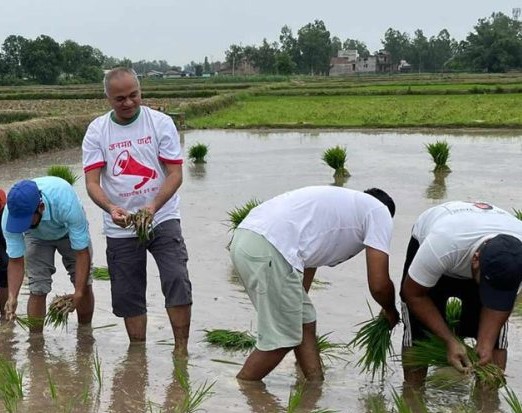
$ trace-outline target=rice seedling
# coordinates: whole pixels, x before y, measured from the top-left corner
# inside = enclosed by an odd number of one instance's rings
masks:
[[[446,346],[442,339],[432,334],[428,334],[426,339],[416,341],[413,347],[409,348],[407,356],[403,360],[404,365],[413,367],[432,366],[436,366],[441,367],[448,366]],[[474,348],[463,342],[467,352],[468,357],[472,365],[472,371],[476,380],[488,386],[498,388],[503,387],[506,383],[504,373],[502,369],[496,365],[492,364],[480,365],[478,356]],[[457,376],[456,380],[460,380]]]
[[[92,275],[94,279],[101,280],[110,280],[110,277],[109,272],[107,267],[93,267]]]
[[[403,396],[399,395],[395,389],[392,389],[392,396],[394,403],[395,407],[393,411],[399,413],[412,413],[412,409],[410,407],[407,403]]]
[[[74,174],[72,170],[69,166],[59,165],[51,165],[47,170],[47,175],[52,176],[59,177],[65,180],[71,185],[75,184],[79,178],[79,176]]]
[[[93,370],[94,376],[98,385],[98,391],[100,391],[102,387],[103,381],[103,376],[101,359],[100,358],[97,349],[93,357]]]
[[[18,325],[23,329],[25,330],[29,330],[35,327],[42,325],[44,321],[45,320],[39,317],[33,317],[27,316],[17,315],[15,320]]]
[[[205,330],[205,341],[211,344],[219,346],[227,350],[238,351],[246,351],[252,349],[256,343],[256,339],[250,332],[221,329],[216,329],[214,330]]]
[[[0,358],[0,396],[4,404],[6,411],[10,413],[17,411],[17,401],[23,398],[23,371],[17,370],[15,365],[13,363]]]
[[[446,303],[445,314],[446,321],[449,327],[454,331],[455,331],[460,321],[462,310],[462,305],[461,300],[455,297],[451,297]]]
[[[450,148],[449,144],[445,141],[437,141],[434,143],[425,144],[426,149],[431,156],[435,164],[434,172],[445,171],[449,172],[451,170],[447,164],[448,159],[450,154]]]
[[[507,387],[505,389],[506,395],[502,395],[507,403],[511,409],[512,413],[522,413],[522,404],[514,392],[514,391]]]
[[[513,208],[513,213],[516,218],[520,220],[522,220],[522,209],[517,209]]]
[[[304,382],[297,385],[294,390],[291,391],[289,395],[288,405],[287,409],[287,413],[293,413],[297,412],[302,401],[303,395],[305,390],[305,386],[306,382]],[[315,409],[309,413],[336,413],[337,411],[329,409]]]
[[[341,360],[346,362],[346,359],[339,355],[339,353],[343,354],[351,352],[347,343],[339,343],[331,342],[327,337],[333,332],[330,332],[317,337],[317,346],[321,359],[321,363],[324,367],[326,359],[330,363],[333,361],[337,361]]]
[[[236,229],[251,210],[263,202],[255,198],[252,198],[246,202],[243,206],[237,207],[227,212],[229,219],[229,230],[232,231]]]
[[[134,213],[130,214],[127,218],[127,226],[132,227],[138,238],[139,243],[145,243],[153,238],[153,217],[149,210],[145,209],[141,209]]]
[[[209,384],[206,381],[195,390],[193,390],[187,374],[183,369],[175,368],[175,375],[177,380],[185,394],[184,398],[179,405],[174,408],[174,413],[193,413],[201,410],[200,405],[214,394],[211,388],[215,385],[215,381]]]
[[[324,151],[322,155],[322,160],[329,166],[335,170],[334,174],[334,178],[345,178],[351,175],[345,167],[345,164],[347,156],[347,152],[346,148],[338,145],[337,146],[329,148]]]
[[[208,152],[208,145],[201,143],[196,143],[189,148],[188,155],[189,159],[190,159],[195,163],[206,163],[206,162],[205,158]]]
[[[364,402],[365,412],[370,413],[388,413],[384,396],[381,394],[370,394],[364,397]]]
[[[348,344],[348,346],[362,350],[363,354],[356,364],[357,367],[362,367],[362,372],[369,373],[371,372],[373,380],[378,371],[382,380],[387,368],[387,355],[394,355],[391,338],[391,332],[387,319],[381,314],[374,317],[370,307],[372,318],[356,325],[361,325],[361,327],[352,340]]]
[[[71,295],[66,294],[61,296],[55,296],[50,305],[44,321],[44,325],[50,325],[55,328],[60,327],[66,327],[67,325],[69,314],[70,312],[74,311],[74,304],[73,299]]]
[[[56,385],[53,380],[49,371],[48,369],[47,371],[47,376],[49,388],[50,395],[53,400],[56,400],[57,398],[57,392]]]

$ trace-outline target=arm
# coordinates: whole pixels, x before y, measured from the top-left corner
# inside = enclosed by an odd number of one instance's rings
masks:
[[[88,247],[84,249],[76,251],[75,274],[75,292],[73,296],[75,307],[80,303],[86,292],[87,288],[87,282],[89,277],[91,265],[91,255]]]
[[[6,312],[6,316],[8,320],[14,320],[16,317],[17,300],[21,286],[23,281],[24,273],[24,257],[20,257],[18,258],[9,258],[8,269],[8,300],[5,307]]]
[[[86,188],[89,196],[93,201],[97,205],[106,212],[110,214],[112,219],[115,224],[123,228],[127,227],[127,211],[111,203],[100,184],[101,168],[98,168],[87,171],[85,174]]]
[[[497,341],[501,328],[508,320],[510,313],[509,311],[499,311],[483,307],[481,312],[476,350],[480,358],[479,363],[483,365],[493,361],[493,350]]]
[[[448,354],[448,362],[460,372],[466,372],[471,364],[467,356],[465,347],[462,344],[454,335],[449,328],[428,294],[429,288],[422,286],[413,280],[407,275],[402,287],[401,295],[408,306],[408,308],[419,320],[424,325],[433,333],[439,337],[446,343]]]
[[[367,275],[370,292],[373,298],[380,304],[389,323],[391,329],[399,322],[399,314],[395,305],[395,291],[393,283],[390,278],[388,270],[389,266],[389,259],[387,254],[381,251],[371,247],[366,247]]]
[[[182,165],[178,163],[164,163],[166,170],[166,177],[164,182],[161,186],[157,194],[153,200],[146,208],[153,214],[159,210],[176,192],[182,184]]]
[[[314,278],[317,268],[305,268],[303,274],[303,286],[306,292],[308,293]]]

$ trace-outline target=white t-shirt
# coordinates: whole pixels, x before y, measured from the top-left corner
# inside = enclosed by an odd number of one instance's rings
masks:
[[[468,279],[472,279],[471,263],[472,257],[476,250],[484,241],[501,233],[511,235],[518,238],[522,241],[522,221],[505,211],[485,202],[472,202],[452,201],[429,209],[420,215],[413,228],[412,235],[421,244],[409,268],[409,276],[420,285],[427,287],[433,287],[443,274],[451,277]]]
[[[288,192],[262,203],[251,211],[239,226],[257,233],[265,237],[284,257],[292,266],[302,272],[305,268],[313,268],[323,266],[334,266],[351,258],[368,246],[389,254],[393,225],[391,216],[387,207],[373,196],[354,190],[330,186],[311,186]]]
[[[165,180],[165,174],[162,163],[180,164],[183,162],[179,136],[172,119],[162,113],[141,105],[140,112],[135,120],[129,124],[121,125],[112,120],[110,112],[95,119],[89,126],[82,144],[84,172],[101,167],[101,185],[111,202],[131,212],[135,212],[151,202]],[[166,220],[180,218],[179,207],[179,197],[176,193],[154,216],[154,226]],[[104,213],[104,231],[107,236],[118,238],[132,237],[136,234],[130,228],[124,229],[114,224],[109,214]]]

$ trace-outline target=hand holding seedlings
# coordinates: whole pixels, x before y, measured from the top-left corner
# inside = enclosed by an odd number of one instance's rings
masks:
[[[6,319],[9,321],[15,321],[17,317],[16,315],[17,303],[17,298],[10,295],[5,305],[5,309]]]
[[[148,242],[153,236],[153,215],[149,208],[142,208],[135,213],[130,214],[126,218],[127,227],[132,227],[136,234],[140,243]]]
[[[114,206],[110,208],[110,214],[112,219],[115,224],[123,228],[129,227],[128,226],[128,217],[129,215],[127,211],[120,207]]]
[[[66,326],[67,324],[69,313],[74,311],[75,307],[73,299],[73,295],[67,294],[68,295],[57,296],[53,299],[49,307],[45,320],[44,325],[51,325],[55,328],[59,326]]]

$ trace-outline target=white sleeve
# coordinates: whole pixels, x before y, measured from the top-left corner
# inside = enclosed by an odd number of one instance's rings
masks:
[[[381,251],[389,255],[390,249],[391,239],[393,228],[393,222],[390,214],[387,208],[384,205],[383,207],[375,208],[368,213],[366,217],[365,228],[365,236],[363,241],[364,245]]]
[[[106,164],[103,151],[101,147],[101,138],[99,130],[95,125],[95,120],[89,126],[82,142],[82,159],[84,172],[94,169],[104,167]]]
[[[408,270],[408,274],[412,280],[425,287],[430,288],[434,286],[443,274],[449,272],[451,259],[451,255],[454,250],[448,242],[443,236],[439,235],[429,234],[421,244]]]
[[[159,131],[159,160],[166,163],[176,163],[181,164],[183,160],[181,151],[180,138],[174,123],[171,118],[164,116],[158,129]]]

